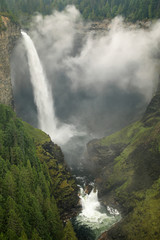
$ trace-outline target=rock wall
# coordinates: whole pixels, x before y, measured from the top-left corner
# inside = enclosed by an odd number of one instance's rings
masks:
[[[8,105],[13,107],[13,97],[11,81],[10,70],[10,56],[13,49],[15,45],[17,40],[20,36],[20,27],[16,24],[11,22],[11,21],[9,18],[1,16],[1,20],[2,20],[5,27],[3,30],[0,30],[0,103]]]

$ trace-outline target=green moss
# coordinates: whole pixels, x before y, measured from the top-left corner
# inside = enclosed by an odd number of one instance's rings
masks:
[[[108,232],[112,239],[123,240],[121,239],[132,240],[152,240],[150,239],[159,240],[160,233],[160,229],[159,225],[160,221],[160,115],[159,111],[160,101],[160,95],[158,92],[152,100],[147,109],[141,121],[134,123],[118,132],[100,140],[96,140],[92,146],[92,141],[90,148],[96,155],[94,161],[101,164],[101,166],[96,165],[97,169],[97,184],[101,192],[116,199],[119,203],[124,211],[125,215],[123,221],[114,228]]]
[[[68,180],[65,180],[61,183],[60,188],[65,188],[69,186],[69,185],[67,181]]]
[[[143,125],[141,124],[143,123],[137,122],[125,128],[120,131],[113,134],[107,137],[102,139],[101,142],[101,144],[106,146],[107,145],[121,143],[128,144],[136,134]]]
[[[72,178],[70,172],[68,171],[64,162],[64,158],[62,153],[59,147],[51,142],[49,137],[41,131],[37,129],[35,130],[31,129],[29,125],[29,132],[33,138],[35,140],[38,135],[38,142],[37,140],[35,141],[36,145],[36,149],[37,155],[42,163],[46,163],[49,172],[52,180],[52,190],[54,193],[54,195],[61,212],[62,213],[65,211],[69,211],[73,206],[77,204],[78,200],[78,188],[76,185],[75,179]]]
[[[151,188],[144,192],[141,192],[135,193],[135,199],[139,198],[138,199],[133,210],[125,220],[122,227],[122,231],[127,235],[129,239],[134,240],[134,239],[139,240],[143,239],[148,240],[152,239],[157,240],[159,240],[160,232],[159,224],[160,220],[160,195],[159,191],[160,187],[160,179],[158,179],[153,185]]]
[[[40,130],[34,128],[25,122],[23,122],[23,123],[25,127],[26,131],[33,140],[36,145],[36,152],[38,157],[42,163],[46,162],[51,177],[52,179],[52,187],[57,203],[60,208],[62,212],[67,209],[68,209],[78,201],[78,197],[76,197],[76,193],[78,190],[74,179],[71,178],[71,175],[66,168],[65,164],[64,163],[63,155],[59,147],[55,144],[51,143],[50,137],[46,134]],[[68,201],[68,197],[70,197],[70,201]],[[75,192],[73,195],[71,193]]]

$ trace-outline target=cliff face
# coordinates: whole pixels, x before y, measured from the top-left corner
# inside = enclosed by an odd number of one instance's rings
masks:
[[[160,186],[160,124],[160,92],[158,91],[149,105],[141,121],[139,121],[131,125],[112,135],[102,139],[93,141],[88,144],[88,158],[92,165],[100,195],[106,205],[111,204],[116,205],[117,203],[121,207],[123,215],[123,220],[111,229],[105,237],[104,239],[129,240],[139,240],[143,239],[148,240],[153,239],[158,240],[160,235],[160,230],[159,226],[160,218],[159,210],[160,206],[160,196],[159,192]]]
[[[20,27],[11,21],[9,18],[1,16],[1,24],[3,24],[3,28],[0,29],[0,103],[8,105],[13,106],[13,98],[11,82],[10,71],[10,56],[13,49],[17,40],[20,36]]]

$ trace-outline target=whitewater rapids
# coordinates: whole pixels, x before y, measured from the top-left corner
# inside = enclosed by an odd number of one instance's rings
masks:
[[[82,187],[80,190],[80,196],[82,208],[82,212],[80,213],[76,219],[77,223],[80,225],[84,225],[89,227],[90,230],[94,232],[96,239],[105,231],[106,231],[113,225],[121,219],[121,216],[117,209],[112,209],[114,208],[108,206],[107,209],[101,206],[101,205],[98,199],[98,191],[93,188],[91,192],[89,194],[85,193],[84,189]]]

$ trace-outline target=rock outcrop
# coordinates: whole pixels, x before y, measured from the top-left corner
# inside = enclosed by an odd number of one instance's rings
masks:
[[[15,45],[17,40],[20,36],[20,27],[19,25],[12,22],[9,18],[4,16],[0,16],[1,20],[1,24],[3,24],[3,28],[0,28],[0,103],[8,105],[13,107],[13,97],[11,81],[10,70],[10,56],[13,49]]]
[[[69,219],[73,216],[76,216],[77,214],[80,210],[78,193],[79,189],[77,185],[75,180],[72,175],[64,160],[64,156],[61,149],[58,145],[53,143],[50,138],[47,134],[38,129],[36,129],[24,121],[23,124],[27,132],[33,141],[36,148],[36,153],[41,163],[46,165],[48,169],[52,183],[51,186],[51,192],[54,196],[62,219],[65,221]]]

